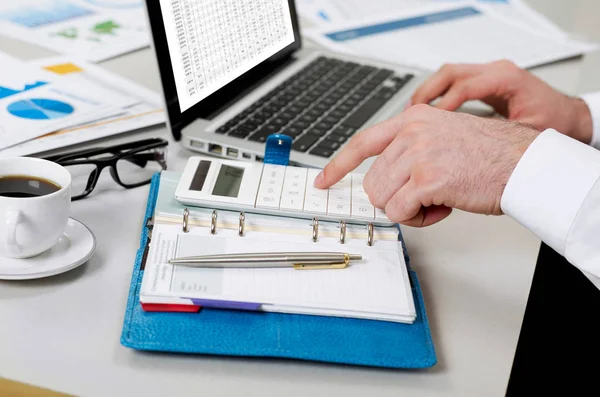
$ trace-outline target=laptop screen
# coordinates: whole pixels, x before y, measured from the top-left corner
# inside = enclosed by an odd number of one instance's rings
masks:
[[[160,0],[166,35],[181,112],[188,109],[289,45],[294,42],[294,34],[288,0],[255,0],[251,1],[229,0],[204,0],[188,1]]]
[[[294,60],[291,55],[302,46],[294,0],[146,0],[149,21],[165,99],[169,125],[176,140],[181,138],[181,129],[198,119],[211,119],[269,79],[272,74]]]

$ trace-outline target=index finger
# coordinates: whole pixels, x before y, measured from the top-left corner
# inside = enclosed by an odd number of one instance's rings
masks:
[[[390,119],[362,131],[353,137],[350,141],[323,170],[315,180],[315,187],[323,189],[327,188],[341,180],[344,176],[355,169],[367,158],[380,154],[392,141],[400,129],[401,125],[400,116],[395,117],[397,118]]]

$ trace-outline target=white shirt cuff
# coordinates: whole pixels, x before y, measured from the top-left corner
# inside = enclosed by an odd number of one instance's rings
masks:
[[[593,133],[590,145],[595,148],[600,149],[600,92],[595,93],[591,93],[582,95],[580,99],[583,99],[587,105],[590,111],[592,117],[593,129]]]
[[[569,231],[586,197],[600,176],[600,156],[598,150],[550,129],[538,136],[526,151],[513,172],[505,188],[501,201],[501,207],[504,213],[515,219],[560,254],[565,255],[565,247]]]

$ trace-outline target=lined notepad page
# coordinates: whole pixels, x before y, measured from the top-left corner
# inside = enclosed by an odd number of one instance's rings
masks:
[[[158,297],[171,298],[191,298],[227,301],[260,303],[265,311],[339,316],[405,322],[414,322],[415,309],[407,271],[400,245],[397,241],[377,241],[370,248],[363,239],[349,239],[343,246],[336,238],[322,237],[316,244],[304,236],[258,232],[249,233],[243,237],[239,237],[236,230],[222,230],[213,236],[206,227],[195,227],[188,233],[181,233],[180,225],[156,225],[154,230],[140,295],[142,300],[161,301]],[[362,261],[352,263],[348,268],[341,270],[295,270],[291,268],[252,269],[208,269],[169,265],[167,260],[176,256],[186,256],[231,253],[264,252],[281,252],[286,251],[319,251],[355,253],[364,255]]]

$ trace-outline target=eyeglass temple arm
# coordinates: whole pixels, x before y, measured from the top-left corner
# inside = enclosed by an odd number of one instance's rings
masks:
[[[116,154],[127,149],[135,149],[140,148],[142,151],[145,146],[149,146],[148,149],[158,148],[167,146],[168,142],[160,138],[154,138],[132,142],[111,147],[103,147],[91,149],[87,149],[75,151],[58,155],[45,157],[46,160],[57,162],[74,159],[79,157],[83,157],[106,153],[111,153]]]

